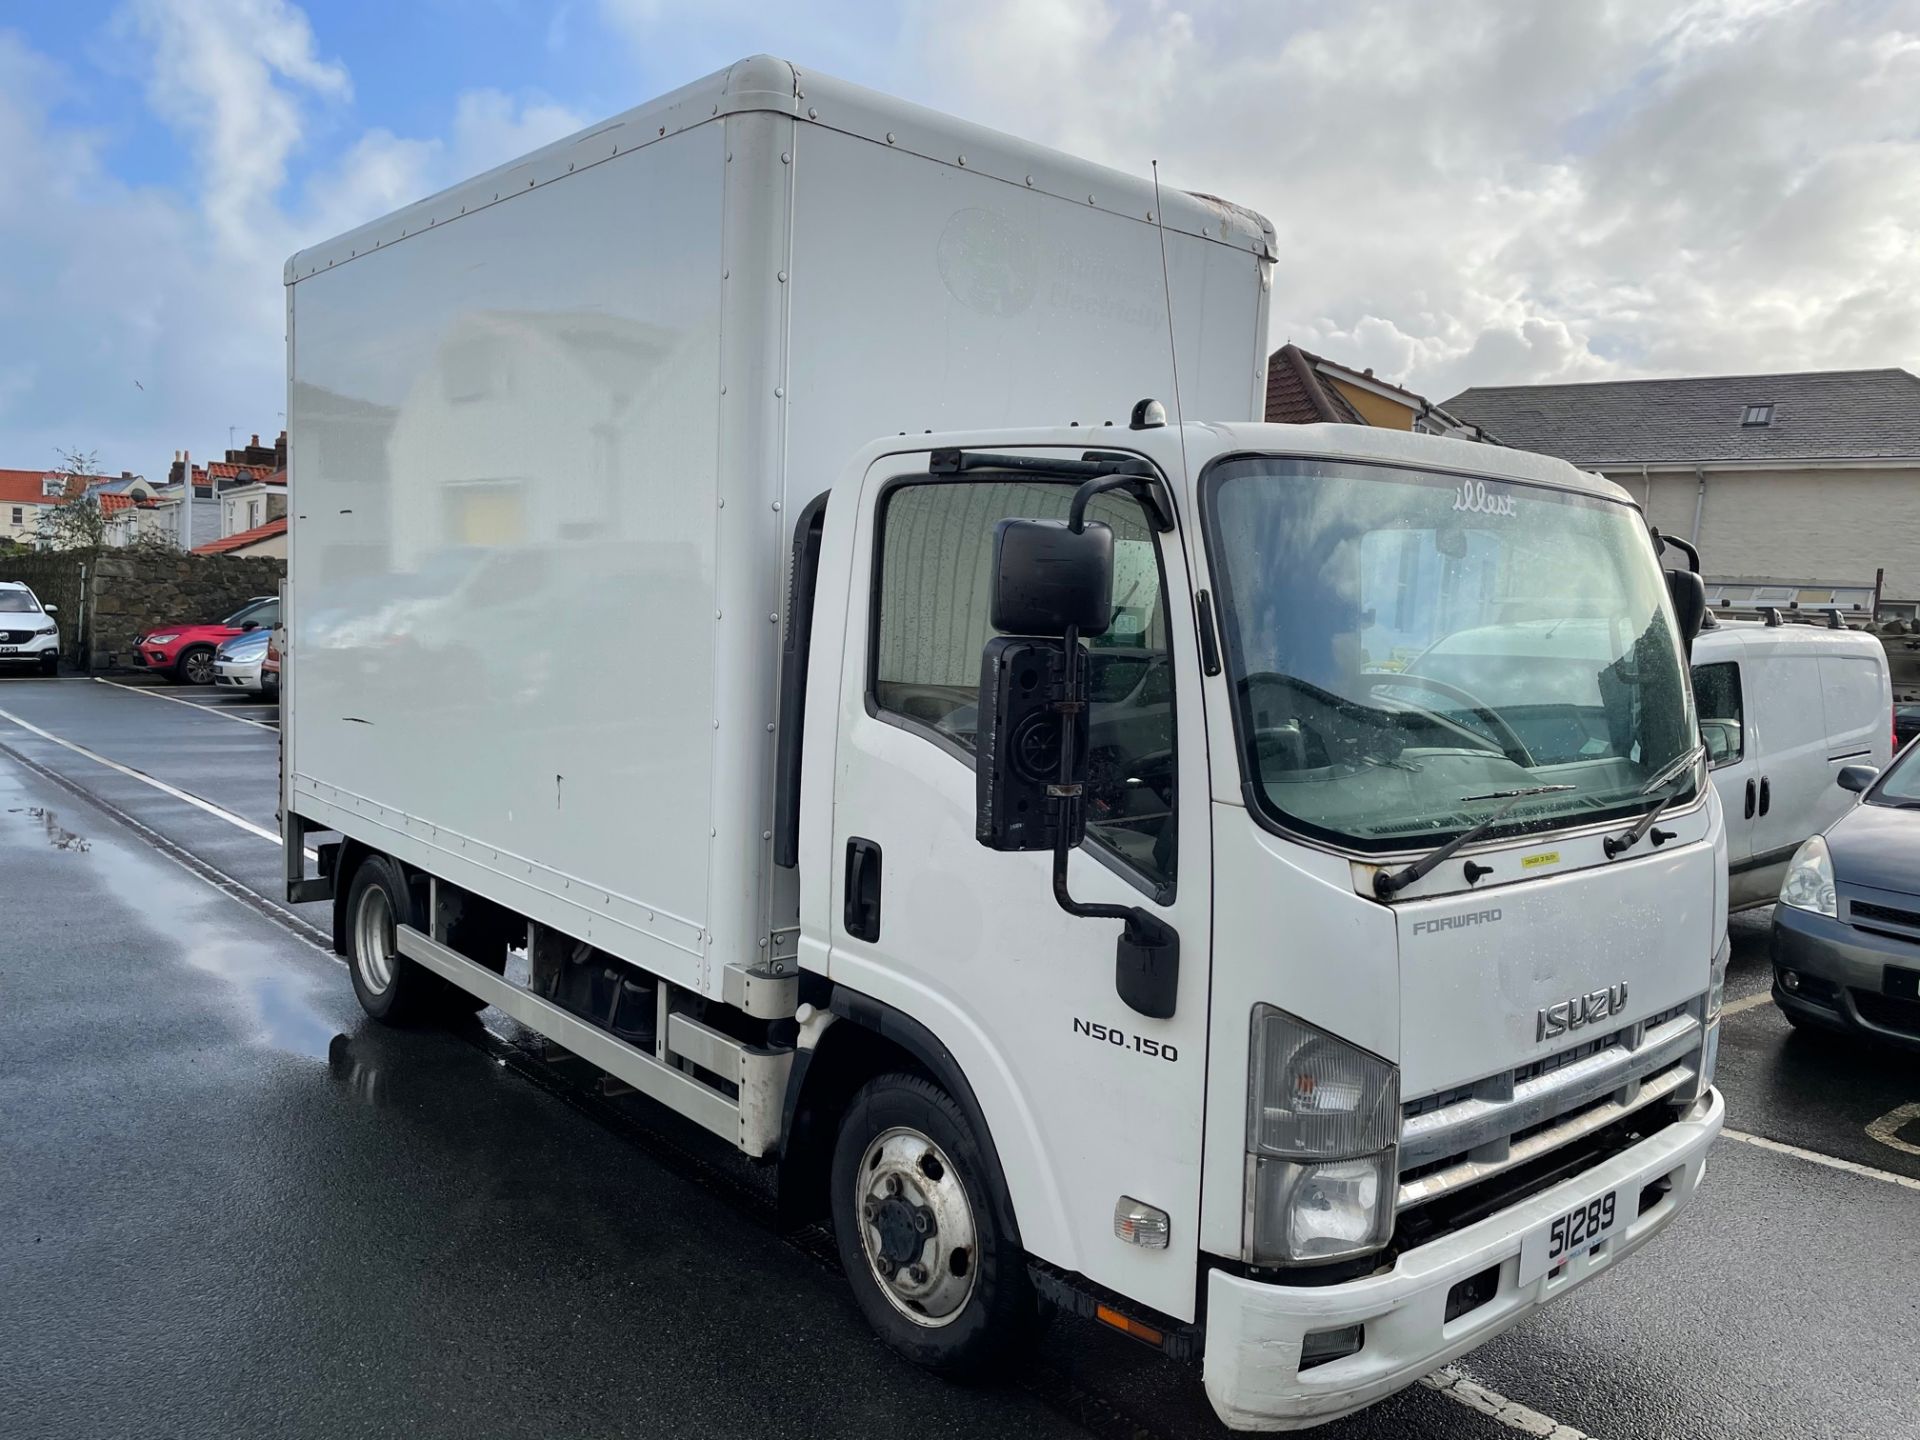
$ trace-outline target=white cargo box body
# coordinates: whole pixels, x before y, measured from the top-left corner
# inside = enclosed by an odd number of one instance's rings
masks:
[[[1151,182],[1078,162],[761,56],[293,258],[288,265],[292,528],[285,768],[289,809],[694,989],[719,992],[723,965],[750,965],[785,947],[796,909],[792,875],[770,863],[775,711],[791,519],[864,444],[886,433],[1081,422],[1091,446],[1143,396],[1175,396]],[[1271,230],[1248,211],[1168,190],[1165,243],[1185,414],[1219,420],[1260,418]]]

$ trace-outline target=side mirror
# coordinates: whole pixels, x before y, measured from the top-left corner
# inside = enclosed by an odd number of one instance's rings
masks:
[[[259,628],[259,622],[252,620],[247,620],[238,627],[242,632],[248,632]]]
[[[994,587],[990,619],[995,629],[1007,635],[1061,637],[1073,630],[1083,637],[1103,634],[1109,626],[1114,566],[1113,536],[1110,527],[1094,521],[1076,533],[1066,522],[1018,518],[999,521],[994,536]]]
[[[41,606],[43,612],[50,615],[57,613],[59,609],[58,605],[50,603],[46,603]]]
[[[1879,773],[1877,767],[1861,764],[1844,765],[1836,774],[1836,783],[1841,789],[1856,793],[1864,793],[1878,777]]]
[[[1666,570],[1665,576],[1685,652],[1690,658],[1694,642],[1700,632],[1707,610],[1705,588],[1699,575],[1692,571]]]
[[[1087,707],[1065,708],[1086,690],[1088,656],[1077,643],[1071,656],[1078,676],[1069,671],[1067,651],[1063,640],[997,635],[983,648],[976,732],[976,835],[982,846],[999,851],[1052,850],[1063,837],[1070,849],[1084,840],[1084,806],[1053,793],[1061,782],[1062,724],[1070,719],[1075,729],[1069,784],[1085,783],[1089,727]]]

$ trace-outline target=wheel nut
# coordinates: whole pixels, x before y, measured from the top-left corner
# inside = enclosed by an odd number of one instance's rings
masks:
[[[894,1262],[883,1256],[876,1260],[876,1267],[885,1278],[892,1279],[897,1268]]]
[[[897,1197],[901,1191],[901,1182],[897,1176],[888,1176],[885,1181],[884,1185],[887,1195]]]
[[[915,1213],[913,1221],[914,1227],[919,1234],[924,1235],[930,1231],[930,1220],[926,1212],[922,1210]]]
[[[871,1200],[867,1200],[863,1206],[863,1218],[870,1222],[874,1220],[877,1212],[877,1205]]]
[[[909,1277],[914,1284],[923,1284],[927,1278],[927,1272],[924,1267],[916,1264],[909,1268]]]

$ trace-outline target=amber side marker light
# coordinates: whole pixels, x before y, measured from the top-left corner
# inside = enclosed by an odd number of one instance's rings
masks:
[[[1095,1317],[1098,1321],[1131,1337],[1158,1348],[1163,1346],[1165,1337],[1162,1331],[1125,1315],[1105,1305],[1096,1305]]]

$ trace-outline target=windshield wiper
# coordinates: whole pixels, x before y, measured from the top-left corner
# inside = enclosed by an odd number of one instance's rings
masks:
[[[1466,845],[1486,832],[1522,800],[1541,795],[1575,790],[1574,784],[1559,784],[1496,791],[1483,794],[1460,797],[1460,803],[1500,799],[1505,802],[1484,818],[1454,838],[1423,857],[1394,872],[1376,871],[1374,878],[1374,891],[1379,898],[1385,899],[1423,877]]]
[[[1643,837],[1678,794],[1678,781],[1688,775],[1698,760],[1702,747],[1696,746],[1665,766],[1640,789],[1642,797],[1664,786],[1668,787],[1667,791],[1631,829],[1622,835],[1609,837],[1602,843],[1607,858],[1614,858],[1631,848]]]

